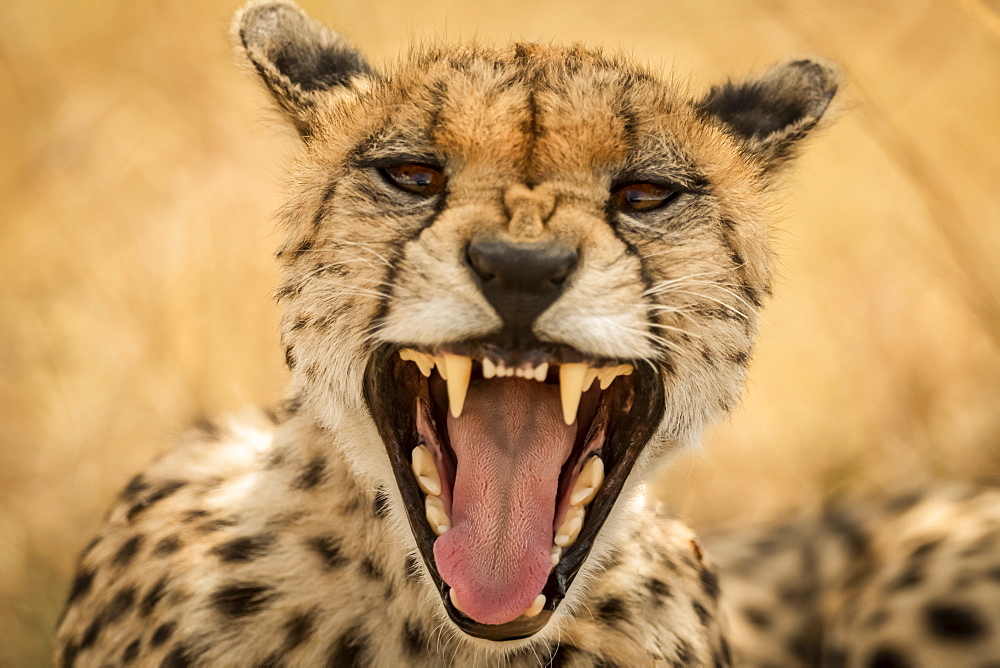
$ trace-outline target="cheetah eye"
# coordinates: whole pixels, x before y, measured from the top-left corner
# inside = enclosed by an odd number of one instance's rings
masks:
[[[380,172],[388,182],[397,187],[412,193],[426,197],[431,197],[443,192],[446,180],[444,175],[436,168],[428,165],[416,163],[402,163],[381,168]]]
[[[665,186],[649,183],[631,183],[620,186],[612,191],[612,202],[616,208],[624,212],[633,212],[648,211],[662,206],[673,200],[678,195],[677,191]]]

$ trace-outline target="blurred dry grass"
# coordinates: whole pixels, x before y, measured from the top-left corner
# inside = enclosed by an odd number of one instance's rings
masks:
[[[1000,473],[1000,7],[998,0],[887,0],[869,3],[775,0],[610,3],[596,0],[510,1],[487,7],[447,0],[305,3],[309,11],[345,32],[377,62],[393,58],[410,38],[551,39],[621,46],[656,64],[707,83],[797,53],[816,53],[841,62],[849,80],[845,117],[810,148],[791,183],[778,238],[784,260],[778,295],[770,307],[747,398],[739,414],[709,436],[705,454],[686,457],[657,485],[670,503],[695,523],[740,521],[815,502],[846,487],[874,488],[934,476],[995,479]],[[277,351],[271,211],[279,204],[282,166],[295,139],[275,128],[255,83],[238,69],[227,39],[228,18],[239,0],[153,3],[5,0],[0,15],[0,665],[43,665],[73,560],[117,488],[194,416],[279,398],[285,375]]]

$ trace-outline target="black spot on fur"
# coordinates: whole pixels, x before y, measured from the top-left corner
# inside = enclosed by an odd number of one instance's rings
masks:
[[[672,597],[672,592],[669,586],[658,578],[649,578],[646,583],[647,588],[652,595],[655,603],[658,606],[663,604],[663,599]]]
[[[748,606],[743,611],[744,616],[751,625],[760,630],[765,630],[771,627],[772,623],[772,618],[768,612],[759,608]]]
[[[135,660],[139,653],[141,646],[141,639],[134,639],[124,650],[122,656],[122,663],[127,665]]]
[[[913,507],[921,500],[922,496],[920,492],[911,492],[895,496],[887,501],[885,505],[886,510],[891,513],[901,513],[906,511]]]
[[[298,646],[310,638],[315,629],[316,609],[294,614],[289,618],[284,627],[286,634],[284,648],[286,652]]]
[[[154,547],[152,554],[157,557],[162,557],[170,555],[178,551],[182,545],[182,544],[178,536],[175,535],[166,537],[157,542],[157,543]]]
[[[134,559],[145,539],[145,535],[139,534],[132,537],[121,546],[112,559],[112,564],[119,567],[127,565]]]
[[[190,668],[194,663],[198,655],[189,647],[183,644],[178,644],[166,655],[160,665],[160,668]]]
[[[197,530],[201,533],[211,533],[219,531],[232,526],[234,526],[239,522],[234,518],[218,518],[206,522],[198,527]]]
[[[64,647],[62,651],[60,664],[61,668],[74,668],[76,659],[79,652],[78,646],[73,642],[68,642]]]
[[[307,542],[308,547],[320,556],[324,567],[327,571],[341,568],[350,560],[342,554],[341,547],[341,541],[337,538],[331,535],[312,537]]]
[[[302,490],[310,489],[321,483],[325,477],[327,462],[326,458],[321,455],[316,455],[305,467],[293,483],[294,488]]]
[[[295,367],[296,361],[293,350],[293,346],[290,345],[285,348],[284,355],[286,366],[292,371]]]
[[[134,587],[128,587],[117,593],[108,604],[103,612],[103,616],[107,624],[112,624],[118,621],[134,607],[136,596],[136,591]]]
[[[831,646],[823,649],[822,661],[820,665],[824,668],[846,668],[847,664],[847,651],[840,647]]]
[[[597,615],[601,620],[607,623],[622,622],[627,622],[629,617],[624,601],[617,597],[610,597],[605,599],[598,604],[596,609]]]
[[[76,575],[73,581],[66,605],[70,605],[88,594],[92,586],[95,573],[89,570],[81,570]]]
[[[313,246],[313,241],[310,239],[306,239],[299,244],[296,248],[294,252],[296,258],[297,258],[311,250]]]
[[[276,537],[272,534],[261,534],[253,536],[243,536],[230,540],[215,547],[210,553],[219,557],[221,561],[231,563],[241,563],[251,561],[267,554],[276,543]]]
[[[184,514],[182,521],[186,523],[190,523],[208,516],[209,514],[207,510],[201,509],[194,510],[188,511]]]
[[[102,536],[95,536],[84,548],[80,554],[78,559],[78,563],[82,563],[87,556],[98,544],[102,542],[103,538]]]
[[[155,608],[162,599],[166,593],[167,577],[163,576],[149,591],[143,599],[140,606],[140,615],[144,617],[149,615]]]
[[[987,629],[983,620],[975,610],[966,606],[955,604],[933,603],[928,605],[925,611],[926,622],[930,630],[937,638],[947,641],[972,641],[983,637]]]
[[[894,648],[886,647],[882,647],[876,649],[871,656],[867,664],[868,668],[911,668],[912,664],[903,654]]]
[[[103,618],[100,615],[91,621],[84,633],[78,645],[79,650],[83,650],[88,649],[94,645],[100,634],[103,629]]]
[[[740,351],[733,354],[731,358],[733,363],[743,367],[747,366],[749,362],[749,357],[747,353]]]
[[[266,608],[278,595],[272,587],[263,584],[247,583],[233,583],[219,588],[210,596],[210,605],[224,615],[235,618],[247,616],[257,613]]]
[[[176,622],[168,622],[157,627],[152,636],[150,641],[151,647],[159,647],[169,640],[176,628]]]
[[[404,623],[402,641],[402,645],[406,654],[412,658],[421,656],[426,652],[427,644],[427,637],[419,623],[415,620],[409,619]]]
[[[365,668],[373,664],[370,650],[371,640],[364,632],[359,622],[330,646],[327,664],[330,668]]]
[[[692,607],[699,619],[702,625],[707,627],[712,619],[711,615],[703,605],[697,601],[692,601]]]
[[[149,483],[144,478],[143,474],[138,474],[129,481],[124,489],[120,492],[119,497],[122,501],[131,501],[140,493],[144,491],[149,487]]]
[[[718,600],[719,594],[720,592],[718,578],[714,572],[707,568],[702,568],[699,575],[703,590],[713,601]]]
[[[690,645],[686,640],[678,639],[676,659],[676,665],[683,666],[689,666],[694,665],[694,658],[692,649]]]
[[[218,425],[211,419],[206,416],[199,416],[194,422],[194,428],[199,431],[203,438],[214,441],[219,439],[222,435],[222,431]]]
[[[281,656],[278,652],[275,652],[270,655],[261,662],[256,664],[255,668],[283,668],[285,664]]]
[[[911,562],[901,573],[890,581],[887,585],[887,589],[891,591],[899,591],[911,588],[920,584],[924,581],[923,566],[921,562]]]
[[[389,510],[389,495],[383,488],[379,488],[374,497],[372,512],[374,517],[377,519],[382,519],[388,516]]]
[[[144,512],[157,503],[167,498],[186,485],[185,481],[168,481],[147,496],[138,498],[135,503],[131,506],[126,516],[127,522],[132,522],[140,514]]]
[[[373,580],[379,581],[384,579],[386,575],[383,569],[371,559],[366,557],[360,564],[360,570],[363,575]]]

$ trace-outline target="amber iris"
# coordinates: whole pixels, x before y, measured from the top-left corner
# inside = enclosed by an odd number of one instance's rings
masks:
[[[445,184],[445,177],[439,170],[428,165],[413,163],[405,163],[389,166],[382,169],[383,174],[395,186],[412,193],[427,197],[431,197],[442,192]]]
[[[616,188],[612,194],[612,201],[615,207],[624,212],[635,212],[652,210],[663,205],[672,199],[676,192],[667,187],[650,183],[632,183]]]

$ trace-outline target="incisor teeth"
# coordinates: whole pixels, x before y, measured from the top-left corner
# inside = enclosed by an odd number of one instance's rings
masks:
[[[415,362],[424,377],[429,377],[434,367],[434,359],[431,355],[410,349],[404,349],[399,350],[399,355],[402,360]]]
[[[526,376],[526,372],[524,368],[520,368],[515,369],[515,376],[523,378]]]
[[[426,518],[436,536],[441,536],[451,528],[450,523],[450,519],[445,510],[442,500],[436,496],[427,496],[425,500],[425,512]]]
[[[413,449],[411,456],[412,469],[421,490],[426,494],[435,496],[439,496],[441,492],[441,483],[439,474],[432,455],[429,449],[424,445],[420,445]]]
[[[541,611],[546,601],[544,594],[539,594],[534,600],[530,607],[522,614],[526,617],[532,618],[538,615]]]
[[[573,506],[567,512],[564,521],[557,531],[554,540],[555,545],[561,547],[565,547],[574,543],[578,536],[582,526],[585,516],[585,512],[583,508],[578,506]]]
[[[460,417],[468,390],[472,365],[471,358],[459,355],[445,354],[444,359],[446,370],[444,377],[446,381],[451,415],[455,418]]]
[[[439,373],[443,380],[447,380],[447,370],[444,356],[435,356],[434,360]]]
[[[599,491],[604,479],[604,467],[603,462],[599,456],[592,456],[583,467],[571,491],[569,503],[573,506],[582,506],[591,502]]]
[[[580,402],[583,384],[588,365],[583,363],[569,363],[560,365],[560,390],[564,420],[567,425],[573,424],[576,419],[576,415]]]
[[[544,382],[546,378],[548,373],[549,365],[547,362],[543,362],[535,368],[534,375],[535,380],[540,382]]]
[[[582,391],[585,392],[589,390],[592,385],[594,381],[598,376],[599,370],[592,368],[588,368],[584,376],[582,384]]]
[[[497,375],[497,367],[492,361],[487,358],[483,358],[482,365],[483,375],[485,379],[490,379]]]

